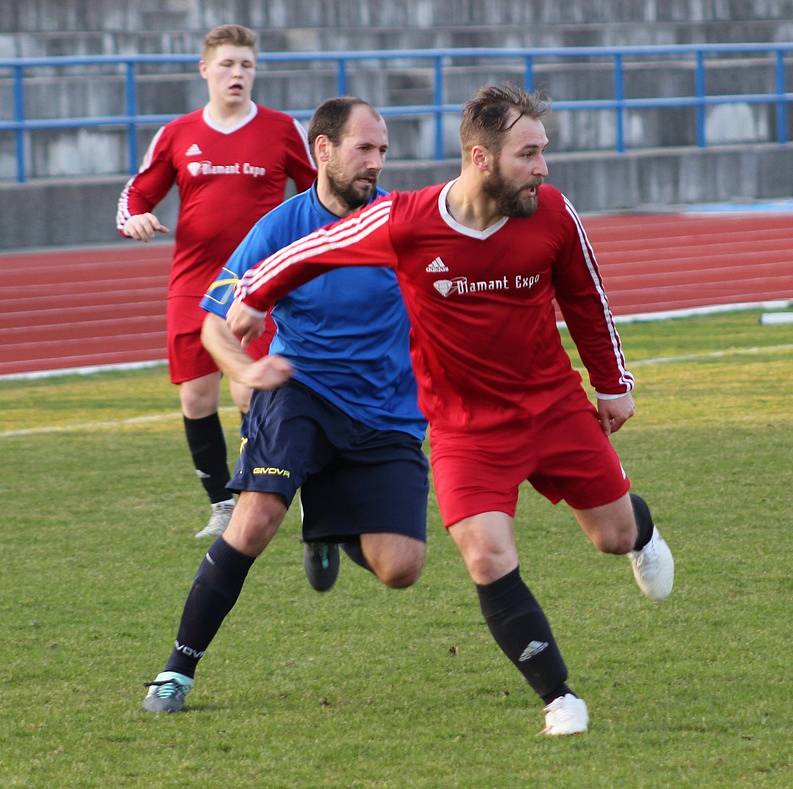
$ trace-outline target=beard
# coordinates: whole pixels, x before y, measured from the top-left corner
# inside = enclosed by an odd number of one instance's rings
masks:
[[[520,186],[516,186],[505,179],[502,174],[498,160],[496,160],[491,173],[483,184],[482,189],[496,204],[497,210],[502,216],[518,218],[524,218],[533,215],[538,207],[538,191],[532,195],[527,194],[525,190],[530,187],[538,188],[542,183],[542,178],[535,178]]]
[[[368,203],[371,199],[375,191],[377,183],[377,174],[369,171],[361,172],[356,174],[345,180],[335,167],[329,166],[326,173],[329,185],[332,191],[352,210],[356,209]],[[356,186],[355,180],[359,178],[371,178],[372,182],[364,187]]]

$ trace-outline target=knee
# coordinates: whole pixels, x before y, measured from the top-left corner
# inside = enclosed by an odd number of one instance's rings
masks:
[[[228,527],[224,535],[224,539],[235,548],[246,555],[255,557],[262,553],[275,534],[283,518],[285,508],[278,506],[269,506],[269,502],[264,502],[258,506],[247,506],[242,498],[234,510]]]
[[[382,563],[378,566],[372,567],[381,583],[390,588],[397,589],[408,588],[417,582],[422,572],[424,564],[424,559],[423,555],[419,557],[411,557],[407,560],[403,560]]]
[[[464,559],[470,576],[476,584],[485,584],[493,582],[515,567],[515,562],[512,557],[507,555],[500,551],[491,549],[486,545],[482,545],[465,551]]]
[[[632,550],[636,540],[635,527],[634,528],[616,529],[605,530],[591,536],[594,545],[598,551],[609,554],[623,555]]]

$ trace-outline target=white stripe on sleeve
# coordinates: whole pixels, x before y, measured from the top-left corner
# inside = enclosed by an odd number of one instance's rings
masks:
[[[129,193],[136,176],[132,176],[126,183],[119,197],[116,220],[118,230],[123,231],[125,225],[132,215],[129,209]],[[140,174],[150,167],[153,159],[154,151],[159,140],[163,133],[165,127],[163,125],[157,132],[152,139],[148,147],[138,172]]]
[[[567,198],[563,196],[567,212],[572,218],[575,224],[586,264],[602,306],[604,319],[608,329],[615,361],[620,374],[619,382],[626,386],[626,391],[632,390],[635,382],[633,376],[626,368],[619,337],[597,267],[595,256],[581,221],[572,205]]]
[[[251,293],[291,266],[330,250],[345,248],[366,237],[388,222],[393,201],[385,200],[377,203],[355,216],[340,222],[329,229],[320,229],[294,242],[266,259],[256,267],[247,271],[238,287],[238,293]]]

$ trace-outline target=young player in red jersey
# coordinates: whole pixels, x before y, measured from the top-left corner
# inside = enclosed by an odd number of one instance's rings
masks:
[[[460,130],[463,162],[460,177],[450,183],[410,193],[394,193],[336,224],[294,242],[246,273],[228,317],[230,328],[245,342],[261,331],[263,310],[296,286],[333,267],[343,265],[381,265],[395,268],[412,324],[411,346],[421,408],[429,420],[433,475],[441,514],[475,584],[484,616],[497,643],[545,703],[545,734],[562,735],[587,731],[587,705],[568,688],[566,668],[544,612],[520,576],[513,521],[520,482],[527,480],[553,503],[564,499],[589,538],[601,552],[630,555],[637,584],[650,599],[663,600],[673,589],[674,561],[642,498],[628,493],[629,482],[608,437],[633,415],[633,378],[627,368],[592,249],[578,215],[562,193],[543,182],[548,173],[544,153],[548,141],[541,120],[546,105],[538,97],[513,87],[483,89],[465,107]],[[597,410],[591,405],[563,347],[555,323],[553,299],[558,302],[597,395]]]
[[[138,173],[126,184],[118,202],[117,227],[124,235],[147,243],[158,233],[168,232],[152,211],[176,181],[179,190],[180,206],[167,298],[168,361],[171,381],[179,386],[186,436],[195,467],[210,500],[213,511],[209,522],[196,537],[219,536],[227,525],[234,503],[224,485],[229,481],[225,441],[218,414],[221,373],[199,338],[205,313],[198,304],[222,265],[257,220],[283,201],[287,178],[293,179],[299,192],[309,187],[316,176],[302,125],[289,116],[253,103],[251,97],[256,65],[256,34],[240,25],[224,25],[207,33],[199,69],[208,86],[209,103],[202,109],[181,117],[161,128],[154,137]],[[232,381],[231,393],[240,410],[246,412],[250,391]],[[267,353],[271,333],[249,349],[255,359]]]

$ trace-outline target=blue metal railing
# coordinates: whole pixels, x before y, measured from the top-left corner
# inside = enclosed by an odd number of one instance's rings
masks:
[[[793,99],[793,94],[785,90],[785,54],[793,52],[793,43],[748,43],[744,44],[702,44],[659,46],[593,47],[503,49],[475,48],[425,50],[389,50],[315,53],[305,52],[263,54],[258,56],[259,63],[310,62],[332,62],[336,64],[337,95],[347,94],[349,64],[362,61],[427,60],[431,63],[434,77],[433,104],[379,107],[384,116],[432,116],[434,123],[434,157],[444,159],[443,115],[460,111],[462,105],[444,103],[444,66],[461,58],[494,59],[523,59],[524,87],[532,89],[535,83],[534,70],[539,59],[607,58],[613,61],[613,99],[553,101],[555,110],[612,110],[614,114],[616,152],[625,153],[625,115],[629,109],[691,107],[695,109],[696,145],[706,147],[706,107],[720,104],[750,103],[774,105],[776,115],[776,142],[787,143],[787,106]],[[161,64],[198,63],[196,55],[130,55],[0,59],[0,70],[10,69],[12,73],[14,121],[0,121],[0,132],[13,132],[15,136],[16,176],[18,182],[26,181],[25,151],[26,134],[34,130],[118,126],[127,127],[129,173],[134,173],[138,165],[137,130],[139,126],[160,125],[173,119],[176,115],[145,115],[137,113],[137,66],[143,64]],[[104,64],[123,64],[125,68],[125,115],[70,118],[26,119],[24,111],[24,77],[29,70],[44,67],[90,66]],[[660,56],[694,56],[694,96],[625,98],[624,83],[625,57],[636,59]],[[706,56],[757,53],[774,56],[774,93],[708,95],[706,85]],[[310,117],[314,109],[285,110],[300,120]]]

